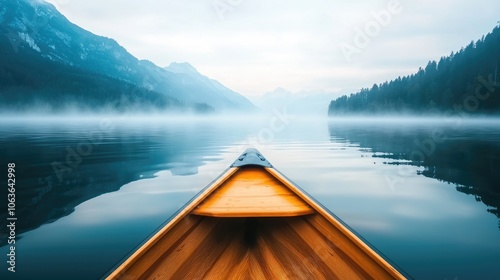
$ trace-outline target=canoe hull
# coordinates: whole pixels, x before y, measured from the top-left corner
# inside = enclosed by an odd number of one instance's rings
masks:
[[[307,215],[309,216],[278,218],[220,218],[189,215],[152,247],[135,263],[120,275],[116,275],[116,279],[394,279],[393,275],[367,254],[319,214]]]
[[[115,270],[106,279],[406,279],[398,271],[336,218],[274,168],[258,154],[252,158],[249,165],[237,165],[230,168],[179,211],[171,221],[146,242]],[[262,205],[264,210],[259,211],[258,205]],[[240,157],[238,161],[245,162],[245,158]]]

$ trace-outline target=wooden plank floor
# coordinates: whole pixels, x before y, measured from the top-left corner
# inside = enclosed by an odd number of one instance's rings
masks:
[[[352,247],[349,240],[344,236],[337,236],[337,232],[317,214],[300,217],[278,218],[219,218],[194,216],[188,230],[181,236],[165,236],[164,239],[175,239],[173,242],[162,241],[169,245],[161,256],[156,255],[151,259],[147,253],[143,258],[150,267],[141,273],[140,279],[392,279],[389,275],[360,250]],[[125,273],[122,278],[132,277],[136,278],[139,274]],[[160,247],[152,251],[161,251]],[[324,235],[329,235],[329,239]]]
[[[246,167],[239,170],[201,203],[192,213],[199,215],[219,217],[284,217],[297,216],[311,214],[315,211],[311,207],[282,183],[270,174],[262,167]]]

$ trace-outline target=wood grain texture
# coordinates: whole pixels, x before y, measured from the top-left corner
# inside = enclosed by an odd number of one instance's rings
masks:
[[[193,210],[193,214],[218,217],[285,217],[305,215],[314,213],[313,209],[299,197],[262,167],[247,167],[239,170],[224,183]]]
[[[336,239],[329,239],[329,237],[342,237],[342,240],[338,240],[337,244],[346,248],[350,248],[357,251],[357,253],[350,254],[355,258],[355,262],[359,265],[365,264],[364,263],[362,258],[367,257],[375,263],[374,267],[378,269],[382,269],[392,277],[386,279],[407,279],[382,257],[377,253],[349,229],[322,207],[287,179],[287,178],[274,168],[265,168],[269,173],[285,185],[315,210],[320,215],[315,215],[310,218],[311,222],[317,221],[318,224],[315,223],[315,228],[324,229],[324,233],[338,232],[333,235],[327,234],[327,239],[332,241]]]
[[[149,262],[150,259],[156,259],[156,257],[151,257],[151,253],[158,254],[162,253],[167,250],[175,238],[171,237],[173,233],[175,237],[181,237],[181,235],[192,229],[193,221],[198,222],[202,220],[197,217],[187,216],[195,207],[229,178],[240,169],[236,168],[228,168],[225,172],[204,189],[195,197],[182,209],[161,229],[156,233],[109,275],[105,278],[109,280],[114,279],[137,279],[136,275],[141,275],[152,265],[143,262]],[[127,271],[128,276],[124,278],[121,276]],[[143,255],[147,253],[149,255],[146,259]]]
[[[400,273],[345,226],[273,168],[254,167],[230,168],[225,174],[197,196],[175,217],[106,279],[406,279]]]
[[[324,225],[326,221],[318,214],[298,217],[262,218],[218,218],[197,216],[201,220],[182,237],[165,235],[165,238],[173,238],[173,245],[166,249],[163,255],[145,253],[143,257],[150,266],[142,275],[123,273],[122,280],[132,276],[136,279],[396,279],[383,269],[377,269],[378,264],[359,249],[352,248],[353,244],[349,242],[340,246],[336,242],[344,242],[345,237],[338,237],[339,231]],[[315,226],[323,224],[320,230]],[[361,258],[355,254],[363,254]],[[131,271],[137,271],[132,266]]]

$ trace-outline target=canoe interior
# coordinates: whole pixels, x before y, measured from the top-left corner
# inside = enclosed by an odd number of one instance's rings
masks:
[[[302,191],[272,167],[251,165],[242,167],[232,167],[185,206],[171,221],[144,244],[113,272],[106,279],[406,279],[402,275],[347,228]]]
[[[314,213],[314,211],[307,203],[281,182],[269,173],[265,168],[257,166],[251,166],[239,169],[233,175],[224,182],[192,211],[193,214],[218,217],[284,217],[305,215]]]
[[[169,231],[127,269],[115,278],[120,279],[395,279],[393,271],[385,269],[355,243],[318,213],[306,216],[271,218],[266,217],[248,218],[223,218],[194,215],[188,215]]]

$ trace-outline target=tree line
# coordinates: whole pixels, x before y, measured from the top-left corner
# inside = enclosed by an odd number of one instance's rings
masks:
[[[150,111],[163,112],[182,112],[211,113],[216,110],[211,106],[203,103],[188,104],[159,92],[140,87],[129,82],[51,60],[42,56],[25,45],[20,45],[17,52],[13,50],[5,36],[0,36],[0,112],[19,112],[40,111],[48,113],[63,113],[71,110],[101,112],[146,112]]]
[[[330,115],[361,114],[384,114],[397,113],[428,114],[434,112],[442,112],[450,110],[478,114],[495,114],[500,113],[500,25],[477,41],[473,41],[456,53],[452,52],[449,56],[443,57],[438,61],[429,61],[425,68],[420,68],[417,73],[392,80],[379,84],[375,84],[370,88],[363,88],[359,92],[337,98],[330,103],[328,113]]]

